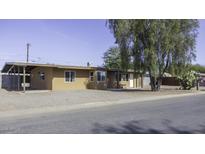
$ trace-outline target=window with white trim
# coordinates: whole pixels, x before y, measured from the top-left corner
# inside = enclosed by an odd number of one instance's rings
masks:
[[[73,71],[65,71],[64,78],[65,76],[65,82],[74,82],[75,80],[76,73]]]
[[[90,71],[89,76],[90,81],[94,81],[94,72],[91,72]]]
[[[104,71],[97,71],[97,81],[105,81],[106,77],[106,72]]]

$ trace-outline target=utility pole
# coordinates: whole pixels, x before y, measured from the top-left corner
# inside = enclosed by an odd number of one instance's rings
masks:
[[[26,44],[27,46],[27,61],[26,61],[28,64],[29,60],[29,47],[32,46],[28,43]]]

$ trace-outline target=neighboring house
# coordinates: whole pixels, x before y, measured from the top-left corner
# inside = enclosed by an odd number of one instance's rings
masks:
[[[141,88],[143,85],[143,81],[141,77],[133,71],[129,69],[125,74],[121,71],[109,69],[106,69],[102,67],[93,67],[71,66],[48,64],[25,63],[15,62],[9,62],[4,65],[2,72],[4,76],[2,79],[2,87],[9,90],[26,90],[23,88],[34,90],[58,90],[81,89],[98,89],[117,88],[117,79],[119,79],[120,88]]]
[[[177,77],[169,75],[170,76],[164,76],[162,79],[162,85],[175,86],[180,86],[180,83],[178,79],[177,78]],[[197,73],[194,75],[197,75],[199,80],[199,86],[205,86],[205,73],[198,73],[194,72]]]
[[[199,85],[200,86],[205,86],[205,73],[197,73],[199,77],[199,82],[200,80]]]

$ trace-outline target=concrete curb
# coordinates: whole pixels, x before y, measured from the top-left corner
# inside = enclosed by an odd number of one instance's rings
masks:
[[[197,93],[179,94],[162,96],[146,97],[138,99],[125,99],[114,101],[106,101],[87,103],[83,104],[71,105],[55,106],[51,107],[38,108],[30,109],[26,109],[15,111],[8,111],[0,112],[0,120],[4,120],[5,118],[9,118],[16,117],[14,118],[23,117],[33,117],[33,116],[41,114],[41,115],[45,114],[50,113],[70,111],[76,111],[82,109],[86,109],[98,107],[103,107],[107,106],[124,104],[131,103],[142,102],[158,100],[164,99],[175,98],[190,96],[195,96],[205,94],[205,92],[197,92]]]

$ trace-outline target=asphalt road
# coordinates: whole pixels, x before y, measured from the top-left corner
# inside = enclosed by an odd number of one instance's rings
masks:
[[[82,109],[75,111],[71,111],[65,112],[40,115],[36,115],[28,118],[24,117],[19,118],[5,119],[0,121],[0,133],[4,134],[5,133],[14,134],[12,133],[30,134],[34,133],[35,134],[84,134],[108,133],[133,134],[154,134],[169,133],[174,134],[205,133],[205,95],[200,95],[196,96],[189,96],[177,98],[159,100],[157,101],[141,102],[125,104],[94,108],[86,109]]]

